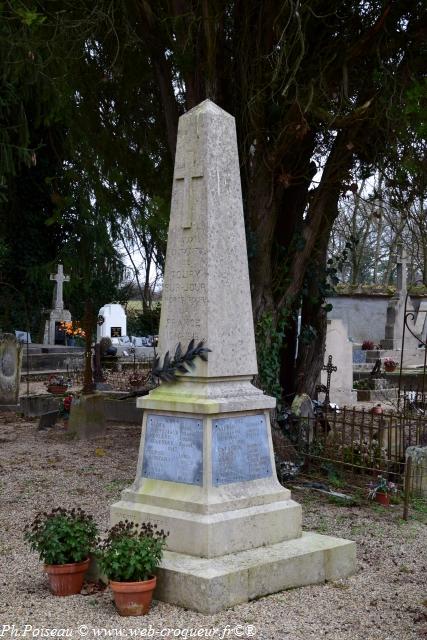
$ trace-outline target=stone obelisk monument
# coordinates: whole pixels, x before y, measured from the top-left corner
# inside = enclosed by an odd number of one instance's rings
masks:
[[[276,476],[270,429],[269,411],[276,403],[251,384],[257,369],[236,136],[234,118],[208,99],[181,117],[179,123],[159,339],[160,354],[173,353],[179,341],[185,349],[191,339],[204,340],[211,350],[207,362],[198,359],[195,369],[175,382],[163,384],[137,402],[144,411],[140,451],[135,482],[112,508],[112,522],[124,519],[154,522],[171,533],[161,569],[155,597],[203,612],[214,612],[282,589],[345,576],[355,569],[355,543],[315,534],[302,534],[300,506],[291,499],[290,491],[280,485]]]

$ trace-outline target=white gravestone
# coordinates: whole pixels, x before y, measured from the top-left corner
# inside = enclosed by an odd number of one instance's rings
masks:
[[[347,327],[341,319],[330,319],[327,323],[326,348],[325,350],[324,363],[327,363],[329,355],[332,355],[332,359],[333,365],[337,367],[337,371],[331,374],[330,397],[330,402],[343,406],[353,406],[357,401],[357,392],[353,390],[353,346],[348,337]],[[327,371],[321,371],[321,381],[325,386],[327,382]]]
[[[106,337],[113,339],[117,339],[126,335],[127,327],[127,319],[126,314],[122,306],[119,304],[109,303],[100,308],[99,313],[99,319],[97,329],[97,342],[99,342],[101,338]]]
[[[55,344],[56,330],[58,323],[63,322],[71,322],[72,319],[70,311],[64,309],[63,292],[63,288],[64,282],[70,282],[70,277],[64,273],[62,264],[58,264],[57,273],[50,275],[50,280],[55,282],[53,297],[52,309],[50,312],[49,319],[46,321],[44,339],[44,344]]]
[[[210,613],[285,588],[342,577],[354,571],[355,543],[301,532],[301,508],[277,481],[270,428],[270,410],[276,402],[254,387],[251,382],[257,369],[237,147],[234,118],[208,100],[181,117],[179,123],[159,338],[159,352],[174,351],[179,341],[185,349],[191,338],[204,339],[211,352],[206,363],[198,359],[196,368],[175,383],[162,384],[136,403],[144,412],[141,440],[135,483],[122,493],[122,499],[111,508],[112,523],[126,518],[137,522],[150,520],[171,533],[160,571],[156,598],[200,611]]]

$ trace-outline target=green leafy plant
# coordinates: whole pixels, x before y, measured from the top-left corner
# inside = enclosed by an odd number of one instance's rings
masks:
[[[289,320],[286,314],[279,312],[279,316],[276,322],[271,313],[264,313],[258,322],[256,328],[256,339],[259,376],[259,385],[265,392],[275,397],[277,401],[279,411],[282,404],[282,391],[279,379],[281,356],[281,351],[285,334],[289,324]]]
[[[373,390],[374,388],[374,383],[372,379],[370,378],[366,378],[359,380],[354,383],[353,388],[359,390]]]
[[[27,525],[24,530],[24,538],[30,545],[31,549],[39,554],[40,559],[49,565],[61,565],[71,563],[76,563],[84,561],[94,549],[98,532],[96,524],[91,516],[79,508],[69,510],[61,508],[55,508],[49,513],[41,512],[36,515],[32,523]]]
[[[150,579],[160,563],[168,534],[161,530],[157,530],[157,526],[150,523],[135,524],[126,520],[118,523],[110,529],[106,538],[98,543],[97,555],[101,569],[111,580],[121,582],[131,582],[142,581]]]

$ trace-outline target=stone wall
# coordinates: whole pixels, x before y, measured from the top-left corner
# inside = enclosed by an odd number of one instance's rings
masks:
[[[371,340],[376,344],[385,339],[385,328],[387,316],[387,307],[392,295],[358,295],[338,295],[327,299],[327,302],[333,305],[332,311],[328,313],[328,319],[342,319],[347,326],[349,338],[356,343],[361,343],[365,340]],[[417,311],[421,301],[427,299],[421,297],[411,296],[411,300],[415,310]]]
[[[328,313],[328,319],[342,319],[347,326],[349,338],[354,342],[361,343],[365,340],[372,340],[375,344],[384,339],[387,310],[389,300],[389,296],[335,296],[337,297],[328,298],[327,302],[333,305],[332,311]]]

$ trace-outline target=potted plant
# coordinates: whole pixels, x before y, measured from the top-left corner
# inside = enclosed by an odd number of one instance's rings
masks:
[[[89,566],[89,555],[94,549],[98,533],[97,527],[92,517],[79,508],[69,510],[61,508],[55,508],[50,513],[42,512],[38,513],[31,524],[27,525],[24,530],[24,538],[30,545],[31,549],[37,552],[44,563],[44,570],[48,575],[50,590],[54,595],[63,596],[79,594],[83,584],[84,576]]]
[[[377,481],[369,485],[369,492],[368,497],[371,499],[384,506],[390,506],[390,495],[397,494],[397,487],[395,483],[389,481],[381,475],[379,475]]]
[[[397,362],[396,362],[391,358],[385,358],[383,362],[383,365],[386,372],[392,372],[396,370],[397,366]]]
[[[135,524],[127,521],[120,522],[111,528],[103,541],[99,541],[97,555],[102,572],[109,578],[111,588],[113,592],[115,604],[121,616],[135,616],[147,614],[150,608],[153,592],[156,586],[155,570],[160,563],[168,534],[161,530],[157,530],[157,526],[150,523]]]

